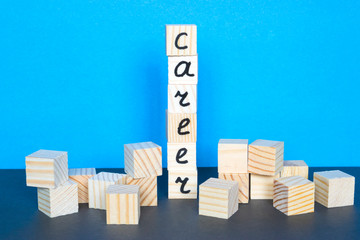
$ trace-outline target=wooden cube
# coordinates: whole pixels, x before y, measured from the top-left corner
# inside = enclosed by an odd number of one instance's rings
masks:
[[[196,113],[197,109],[197,85],[168,85],[168,109],[169,113]]]
[[[126,175],[124,174],[110,173],[106,172],[102,172],[88,179],[88,184],[89,204],[89,208],[100,209],[106,210],[106,191],[109,186],[117,184],[126,184]]]
[[[218,146],[218,173],[248,173],[248,140],[240,139],[220,139]]]
[[[185,142],[196,142],[197,138],[197,114],[195,113],[168,113],[167,111],[167,138],[168,142],[176,143]]]
[[[186,84],[196,85],[198,82],[198,57],[197,55],[195,56],[182,56],[168,57],[168,83],[171,84],[183,84],[188,85]]]
[[[140,206],[157,206],[158,201],[157,192],[157,176],[142,178],[137,179],[130,177],[132,176],[127,176],[126,184],[131,185],[135,185],[139,186],[140,202]]]
[[[249,145],[248,166],[248,171],[251,173],[273,176],[278,174],[282,169],[283,165],[284,143],[279,141],[257,140]]]
[[[319,203],[328,208],[348,206],[354,205],[355,178],[355,177],[338,170],[332,171],[314,172],[315,194],[315,200]]]
[[[37,188],[38,196],[38,209],[45,214],[51,218],[74,213],[78,212],[78,188],[77,184],[71,180],[67,180],[66,182],[60,185],[55,188],[50,189],[50,188]]]
[[[171,199],[196,199],[197,197],[197,170],[178,170],[170,171],[169,169],[168,174],[168,198]]]
[[[68,156],[67,152],[46,150],[40,150],[33,153],[26,157],[26,180],[27,186],[37,187],[44,188],[55,188],[66,182],[68,179]]]
[[[133,185],[112,185],[107,188],[106,194],[106,219],[107,224],[138,224],[140,216],[140,201],[139,186]]]
[[[238,183],[239,182],[213,178],[210,178],[199,186],[199,215],[202,215],[214,217],[227,219],[231,217],[238,209]]]
[[[88,179],[96,175],[96,171],[95,168],[72,168],[74,169],[69,169],[69,178],[78,184],[78,199],[79,203],[88,203]]]
[[[124,147],[125,169],[125,172],[134,178],[140,178],[147,177],[158,176],[162,175],[162,150],[160,146],[152,142],[140,142],[142,143],[125,144]]]
[[[302,160],[287,160],[289,161],[284,161],[283,164],[284,164],[280,174],[281,177],[300,176],[304,177],[304,178],[308,179],[308,167],[306,163]]]
[[[168,141],[167,146],[167,166],[168,170],[196,170],[196,143],[169,143]]]
[[[263,175],[251,174],[250,177],[250,198],[253,199],[273,199],[274,187],[274,181],[275,179],[280,177],[280,174],[279,174],[275,176],[269,176]]]
[[[166,25],[166,50],[167,56],[176,56],[197,55],[197,25]]]
[[[219,179],[234,181],[238,182],[238,202],[241,203],[248,203],[249,199],[249,174],[247,173],[219,173]]]
[[[288,177],[275,179],[274,184],[274,193],[273,206],[280,211],[289,216],[302,214],[314,212],[314,183],[301,176],[292,176]]]

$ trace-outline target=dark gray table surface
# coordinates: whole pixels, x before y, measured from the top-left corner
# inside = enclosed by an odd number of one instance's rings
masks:
[[[88,209],[87,204],[80,204],[79,213],[59,217],[51,219],[37,210],[37,197],[36,188],[25,186],[25,170],[0,170],[0,204],[1,208],[0,221],[0,239],[135,239],[290,239],[360,239],[360,208],[359,195],[355,193],[355,205],[347,207],[328,209],[319,204],[315,204],[315,213],[288,217],[272,207],[272,200],[252,200],[247,204],[239,204],[239,209],[230,219],[226,220],[198,215],[198,200],[167,200],[167,170],[158,179],[158,207],[141,207],[140,225],[106,225],[106,212],[102,210]],[[310,168],[310,181],[314,171],[338,169],[356,177],[356,190],[359,186],[360,168]],[[210,177],[217,177],[217,168],[198,168],[198,184],[203,182]],[[122,169],[97,169],[97,171],[123,172]]]

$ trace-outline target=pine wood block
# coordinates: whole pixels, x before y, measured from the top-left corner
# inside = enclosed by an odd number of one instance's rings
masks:
[[[282,169],[283,165],[284,143],[279,141],[257,140],[249,145],[248,162],[248,172],[257,174],[273,176],[278,174]]]
[[[214,217],[226,219],[230,218],[238,209],[238,182],[236,181],[223,180],[223,179],[210,178],[199,186],[199,215],[209,216]]]
[[[166,50],[167,56],[178,56],[197,55],[197,25],[166,25]]]
[[[241,203],[248,203],[249,199],[249,174],[247,173],[219,173],[219,179],[234,181],[238,182],[238,202]]]
[[[134,178],[141,178],[145,177],[158,176],[162,175],[162,148],[158,145],[152,142],[140,142],[142,143],[125,144],[124,147],[125,169],[125,172]]]
[[[314,196],[315,188],[314,183],[305,178],[301,176],[289,176],[291,177],[279,178],[274,180],[274,193],[273,206],[280,211],[289,216],[315,212],[314,211]]]
[[[96,171],[95,168],[72,168],[74,169],[69,169],[68,174],[69,172],[69,178],[78,184],[78,199],[79,203],[88,203],[88,179],[96,175]]]
[[[256,174],[251,174],[250,177],[250,198],[253,199],[273,199],[274,187],[274,181],[275,179],[280,177],[280,174],[273,176],[260,175]]]
[[[281,177],[300,176],[304,177],[304,178],[308,179],[308,167],[306,163],[302,160],[289,160],[283,162],[283,168],[280,175]]]
[[[248,140],[242,139],[220,139],[218,146],[218,173],[248,173]]]
[[[68,156],[67,152],[46,150],[40,150],[31,154],[26,157],[26,180],[27,186],[37,187],[44,188],[55,188],[59,186],[68,180]]]
[[[171,199],[196,199],[197,197],[197,170],[175,170],[173,171],[169,170],[168,173],[168,198]]]
[[[197,55],[195,56],[178,56],[168,57],[168,83],[171,84],[186,84],[196,85],[198,82],[198,57]]]
[[[315,200],[319,203],[328,208],[348,206],[354,205],[355,178],[355,177],[338,170],[332,171],[314,172],[315,194]]]
[[[157,176],[142,178],[137,179],[130,177],[132,176],[127,176],[126,184],[131,185],[135,185],[139,186],[140,198],[140,206],[157,206],[158,201],[157,192]]]
[[[125,174],[121,174],[105,172],[102,172],[88,179],[88,190],[89,204],[89,208],[100,209],[106,210],[106,191],[109,186],[117,184],[117,185],[126,184],[126,176]]]
[[[196,170],[196,143],[167,143],[167,166],[168,170]]]
[[[169,113],[196,113],[197,109],[197,85],[168,85],[168,109]]]
[[[67,181],[55,188],[50,189],[50,188],[37,188],[38,198],[38,209],[45,214],[51,218],[78,212],[78,188],[77,183],[71,180],[67,180]]]
[[[138,224],[140,216],[140,195],[139,186],[135,185],[112,185],[107,188],[106,194],[106,218],[107,224]]]
[[[174,143],[185,142],[196,142],[197,138],[197,114],[195,113],[168,113],[167,111],[167,138],[168,142]]]

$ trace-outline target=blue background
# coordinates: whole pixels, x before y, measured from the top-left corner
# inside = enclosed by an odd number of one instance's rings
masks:
[[[311,166],[359,166],[360,146],[359,96],[360,62],[360,14],[359,1],[178,1],[34,1],[4,1],[0,2],[0,168],[25,168],[25,156],[39,149],[62,150],[69,151],[69,167],[123,167],[123,144],[150,140],[166,148],[165,127],[165,110],[167,106],[167,58],[165,50],[165,24],[182,23],[198,24],[199,81],[198,90],[198,166],[217,166],[217,143],[220,138],[248,138],[251,142],[259,138],[285,141],[285,160],[303,159]],[[166,151],[162,162],[166,167]]]

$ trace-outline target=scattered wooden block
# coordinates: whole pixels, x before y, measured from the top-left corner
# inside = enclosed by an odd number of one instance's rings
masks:
[[[274,181],[275,179],[280,177],[280,174],[279,174],[275,176],[269,176],[263,175],[251,174],[250,179],[250,198],[253,199],[273,199],[274,187]]]
[[[38,209],[45,214],[51,218],[69,214],[78,212],[78,188],[77,184],[71,180],[67,180],[66,182],[60,185],[55,188],[50,189],[50,188],[37,188],[38,198]]]
[[[27,186],[37,187],[44,188],[55,188],[66,182],[68,179],[68,157],[67,152],[46,150],[40,150],[33,153],[26,157],[26,178]]]
[[[234,181],[223,180],[223,179],[210,178],[199,186],[199,215],[202,215],[214,217],[227,219],[231,217],[238,209],[238,182]]]
[[[314,212],[314,183],[301,176],[289,176],[291,177],[279,178],[274,180],[274,194],[273,205],[274,207],[288,216],[309,213]]]
[[[139,186],[140,200],[140,206],[157,206],[158,201],[157,192],[157,176],[143,178],[135,179],[130,176],[127,176],[126,184],[131,185],[135,185]]]
[[[249,145],[248,166],[248,171],[251,173],[273,176],[278,174],[282,169],[283,165],[284,143],[279,141],[257,140]]]
[[[197,197],[197,170],[176,170],[174,171],[168,171],[168,198],[171,199],[196,199]]]
[[[219,173],[219,179],[234,181],[238,182],[238,202],[241,203],[248,203],[249,199],[249,174],[247,173]]]
[[[319,203],[328,208],[348,206],[354,205],[355,178],[355,177],[338,170],[332,171],[314,172],[315,194],[315,200]]]
[[[78,199],[79,203],[88,203],[88,179],[96,175],[96,171],[95,168],[72,168],[74,169],[69,169],[68,174],[69,172],[69,178],[78,184]]]
[[[125,172],[134,178],[141,178],[145,177],[158,176],[162,175],[162,150],[160,146],[152,142],[140,142],[142,143],[125,144],[124,147],[125,169]]]
[[[280,175],[283,179],[283,177],[297,176],[301,176],[307,179],[308,179],[308,167],[306,163],[302,160],[290,160],[282,162],[284,163],[283,168]]]
[[[88,184],[89,204],[89,208],[100,209],[106,209],[106,191],[109,186],[117,184],[126,184],[126,175],[124,174],[110,173],[106,172],[102,172],[88,179]]]
[[[176,143],[183,142],[196,142],[197,136],[197,114],[195,113],[168,113],[167,111],[167,138],[168,142]]]
[[[197,109],[197,85],[168,85],[168,109],[169,113],[196,113]]]
[[[196,143],[169,143],[168,141],[167,146],[167,160],[168,158],[167,164],[168,170],[196,170]]]
[[[107,224],[138,224],[140,216],[140,201],[139,186],[133,185],[112,185],[107,188],[106,194],[106,214]]]
[[[196,85],[198,82],[198,57],[197,55],[195,56],[188,56],[172,57],[168,57],[168,83],[171,84],[189,84]]]
[[[218,146],[218,173],[248,173],[248,140],[240,139],[220,139]]]
[[[176,56],[193,55],[197,55],[197,25],[166,25],[166,51],[168,56]]]

